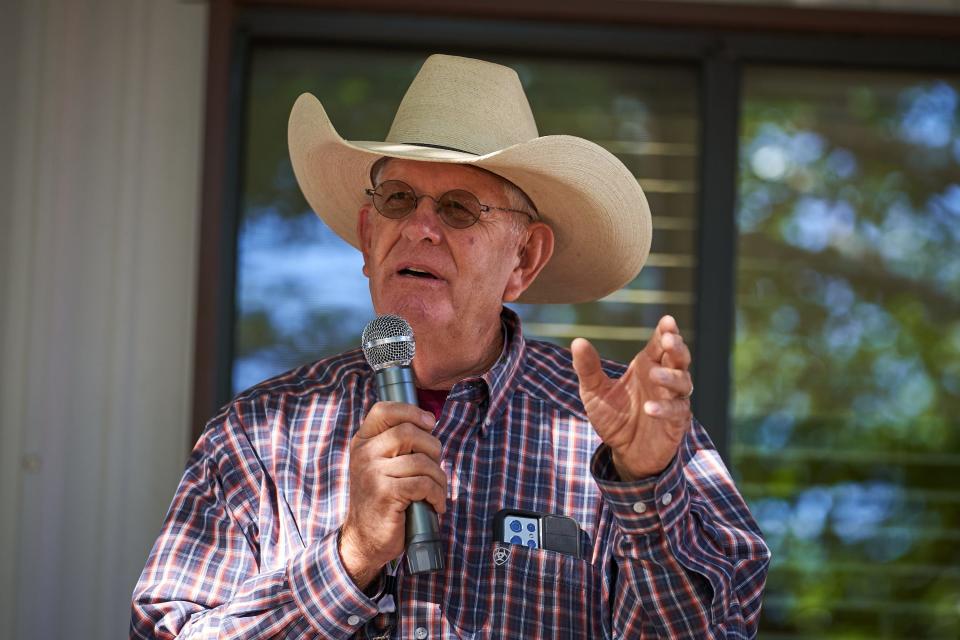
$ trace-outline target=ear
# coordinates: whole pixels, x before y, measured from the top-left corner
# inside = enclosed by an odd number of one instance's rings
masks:
[[[357,235],[360,244],[360,248],[363,258],[363,264],[362,273],[369,278],[370,276],[368,265],[370,247],[372,246],[372,232],[369,219],[370,209],[370,204],[366,203],[359,209],[357,217]]]
[[[503,302],[511,302],[517,299],[532,283],[551,257],[554,249],[554,235],[552,229],[544,223],[540,222],[530,223],[526,231],[526,241],[518,247],[518,262],[511,274],[504,291]]]

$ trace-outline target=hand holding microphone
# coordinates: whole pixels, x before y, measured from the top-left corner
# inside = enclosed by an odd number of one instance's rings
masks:
[[[363,339],[365,356],[376,372],[380,400],[371,410],[352,439],[350,451],[350,491],[347,517],[341,529],[340,551],[345,567],[358,586],[364,588],[375,578],[386,563],[398,557],[406,547],[408,571],[414,573],[442,569],[442,559],[437,514],[446,511],[446,476],[439,464],[442,444],[431,434],[434,424],[433,415],[418,408],[410,363],[414,353],[412,331],[404,320],[395,316],[380,316],[366,327]]]

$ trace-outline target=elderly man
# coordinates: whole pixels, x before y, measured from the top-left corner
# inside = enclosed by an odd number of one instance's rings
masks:
[[[650,215],[643,193],[624,165],[595,144],[568,136],[539,137],[516,73],[506,67],[463,58],[431,56],[403,100],[386,142],[347,142],[338,136],[316,98],[301,95],[290,118],[289,141],[294,170],[308,201],[332,229],[361,250],[375,311],[400,315],[411,324],[418,342],[413,367],[420,406],[378,401],[372,373],[358,350],[316,362],[255,386],[236,397],[208,426],[195,449],[134,595],[131,637],[198,638],[745,638],[755,636],[770,553],[703,428],[690,416],[690,354],[673,319],[667,315],[628,367],[601,360],[587,340],[575,340],[571,351],[523,337],[519,319],[503,302],[574,302],[600,298],[634,278],[650,249]],[[395,560],[404,553],[405,510],[423,500],[438,512],[444,569],[411,575]],[[503,508],[536,517],[570,517],[580,525],[578,542],[562,552],[503,536],[494,526]]]

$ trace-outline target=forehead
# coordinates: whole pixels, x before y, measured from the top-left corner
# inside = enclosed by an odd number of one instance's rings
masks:
[[[380,181],[391,179],[403,180],[415,188],[430,191],[436,190],[465,189],[479,195],[483,193],[501,194],[505,183],[502,178],[484,170],[467,165],[461,165],[449,163],[425,162],[399,159],[390,159],[380,173]]]

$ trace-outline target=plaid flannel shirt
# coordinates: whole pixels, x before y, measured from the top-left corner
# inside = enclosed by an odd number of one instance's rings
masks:
[[[349,442],[376,399],[374,378],[359,349],[317,362],[259,384],[236,397],[208,426],[195,447],[162,528],[134,592],[130,636],[137,638],[361,638],[365,637],[440,638],[746,638],[755,637],[770,554],[761,534],[704,429],[695,421],[673,462],[658,476],[634,482],[619,482],[609,454],[586,419],[569,351],[550,344],[523,340],[517,315],[504,310],[505,346],[498,363],[483,376],[463,380],[451,389],[434,433],[443,442],[442,462],[449,479],[448,512],[440,518],[446,568],[432,575],[397,575],[395,613],[382,594],[367,595],[349,579],[337,552],[338,531],[347,510]],[[494,542],[492,521],[497,511],[506,507],[573,517],[584,531],[582,557]],[[605,361],[607,375],[622,375],[624,366]]]

